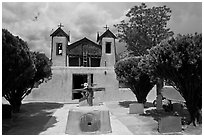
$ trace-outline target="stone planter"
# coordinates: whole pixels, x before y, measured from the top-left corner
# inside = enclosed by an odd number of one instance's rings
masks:
[[[144,112],[144,104],[142,103],[132,103],[134,104],[130,104],[129,107],[129,114],[143,114]]]
[[[91,106],[93,107],[87,106],[83,106],[85,107],[77,107],[69,110],[69,112],[66,129],[65,133],[68,134],[74,135],[79,134],[77,135],[88,134],[104,134],[111,133],[112,131],[110,121],[109,111],[104,107],[102,106]]]
[[[158,131],[161,133],[169,133],[180,132],[182,131],[181,118],[182,117],[172,116],[166,116],[168,117],[163,117],[159,120],[158,125]]]

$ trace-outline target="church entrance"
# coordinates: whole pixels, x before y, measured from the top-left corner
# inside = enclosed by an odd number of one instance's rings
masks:
[[[72,100],[77,99],[83,98],[82,97],[82,95],[78,89],[83,89],[84,87],[84,83],[88,83],[88,79],[90,75],[91,84],[92,82],[93,84],[93,74],[73,74],[73,78],[72,93]]]

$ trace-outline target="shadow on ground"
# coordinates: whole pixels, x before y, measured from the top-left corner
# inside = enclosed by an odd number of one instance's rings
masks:
[[[123,102],[119,102],[119,105],[126,108],[129,108],[129,105],[135,103],[137,103],[137,101],[121,101]],[[149,102],[147,102],[144,104],[144,108],[154,107],[153,103]]]
[[[173,112],[166,112],[163,110],[152,109],[150,110],[146,110],[144,114],[140,114],[140,116],[150,116],[154,118],[154,120],[159,121],[159,120],[161,117],[172,116],[174,115]]]
[[[37,135],[42,132],[46,130],[45,128],[46,123],[48,122],[51,117],[53,119],[50,127],[46,127],[47,128],[53,127],[56,122],[57,122],[55,117],[52,116],[53,113],[58,109],[64,106],[62,105],[64,104],[57,103],[37,102],[31,102],[33,103],[28,103],[22,104],[20,113],[14,114],[12,114],[12,119],[8,120],[2,120],[2,134],[5,135]]]
[[[159,118],[170,116],[175,116],[175,113],[173,111],[169,112],[167,112],[162,109],[163,110],[152,109],[150,110],[146,110],[144,114],[139,114],[142,116],[150,116],[154,118],[154,120],[158,121],[161,119]],[[178,116],[182,117],[182,122],[188,123],[186,122],[190,121],[190,117],[189,113],[187,109],[184,109],[183,111],[178,114]]]
[[[142,116],[149,116],[153,117],[155,121],[160,121],[158,120],[162,117],[170,116],[174,116],[175,113],[172,111],[168,112],[170,111],[167,112],[162,109],[163,110],[159,110],[155,109],[155,107],[152,102],[146,102],[144,106],[145,109],[151,108],[153,109],[145,110],[145,113],[143,114],[139,114]],[[179,116],[182,117],[182,123],[188,123],[189,120],[190,122],[190,117],[189,113],[187,109],[183,109],[180,113],[179,111]],[[123,102],[119,102],[119,106],[126,108],[129,108],[129,105],[133,103],[137,103],[137,101],[121,101]]]

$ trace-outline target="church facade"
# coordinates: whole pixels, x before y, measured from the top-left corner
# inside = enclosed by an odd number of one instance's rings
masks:
[[[73,43],[68,45],[68,42],[70,42],[70,37],[71,36],[67,35],[60,27],[50,35],[51,37],[51,59],[53,63],[53,66],[57,66],[76,67],[113,67],[115,63],[116,59],[116,48],[115,41],[116,37],[108,28],[100,37],[98,33],[97,39],[97,43],[94,42],[85,37],[84,38]]]
[[[114,71],[114,66],[116,62],[116,36],[108,29],[101,35],[98,33],[96,42],[94,42],[89,39],[85,37],[71,44],[68,44],[70,40],[70,35],[65,32],[60,26],[51,34],[51,59],[53,64],[52,67],[52,79],[47,82],[42,84],[29,95],[26,100],[51,101],[64,102],[75,102],[79,100],[82,96],[76,89],[82,89],[84,83],[90,83],[95,85],[95,87],[101,87],[106,89],[103,91],[98,91],[94,93],[94,98],[99,101],[105,101],[118,100],[125,99],[123,95],[119,90],[119,84],[116,79],[116,75]]]

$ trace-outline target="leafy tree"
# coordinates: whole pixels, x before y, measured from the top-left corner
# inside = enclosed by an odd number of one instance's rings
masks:
[[[134,51],[130,51],[126,50],[118,54],[118,61],[125,58],[134,57],[135,56],[133,52]]]
[[[2,66],[2,88],[3,94],[2,94],[10,103],[13,108],[13,109],[18,108],[15,106],[20,106],[21,101],[18,97],[21,92],[20,93],[21,88],[23,85],[27,85],[30,80],[34,77],[35,73],[35,67],[33,61],[31,57],[31,53],[30,53],[26,43],[21,39],[18,37],[14,37],[11,33],[4,29],[2,31],[2,61],[3,59]]]
[[[32,83],[32,87],[33,89],[34,85],[39,85],[44,82],[46,82],[51,79],[52,74],[51,69],[51,65],[52,65],[50,60],[49,59],[44,53],[35,52],[31,53],[33,54],[33,58],[36,69],[36,72],[32,82],[34,83]]]
[[[165,6],[148,8],[147,7],[144,2],[139,6],[135,6],[129,10],[130,11],[126,14],[127,20],[122,20],[119,24],[113,25],[118,29],[118,33],[119,41],[121,42],[125,42],[127,45],[127,49],[134,52],[135,55],[138,56],[148,53],[147,50],[154,46],[155,46],[161,42],[161,40],[173,35],[173,32],[168,28],[167,27],[167,23],[170,19],[171,9]]]
[[[2,61],[3,59],[2,66],[2,96],[7,100],[8,100],[12,107],[14,113],[15,112],[19,112],[21,104],[21,102],[24,98],[24,97],[30,93],[36,83],[36,82],[41,83],[45,78],[49,78],[51,75],[51,71],[50,67],[51,65],[49,60],[46,56],[39,53],[34,53],[30,52],[26,42],[25,42],[21,39],[18,37],[13,36],[8,30],[4,29],[2,29]]]
[[[153,76],[152,79],[156,77],[162,78],[170,81],[175,86],[186,101],[187,108],[191,116],[191,120],[189,123],[196,125],[195,121],[198,120],[201,114],[200,111],[202,108],[202,35],[200,34],[191,35],[179,35],[175,38],[172,38],[164,41],[160,44],[150,49],[149,54],[143,57],[139,64],[140,67],[148,73]]]
[[[115,64],[115,71],[118,80],[124,82],[132,91],[136,96],[138,103],[144,103],[146,102],[146,98],[149,92],[153,87],[155,83],[150,81],[150,79],[148,75],[144,73],[143,74],[142,68],[141,70],[138,66],[139,61],[140,62],[141,57],[129,57],[131,58],[126,58],[119,61]]]

